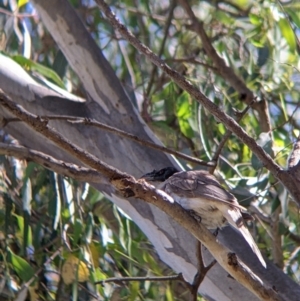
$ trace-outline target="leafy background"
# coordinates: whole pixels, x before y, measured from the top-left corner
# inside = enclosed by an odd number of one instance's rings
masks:
[[[122,282],[91,285],[97,281],[115,277],[165,275],[174,273],[159,260],[150,243],[133,221],[90,186],[58,175],[34,163],[2,156],[0,180],[1,193],[0,212],[1,273],[7,284],[4,298],[10,299],[24,282],[31,281],[29,300],[54,300],[59,292],[84,300],[99,294],[103,300],[183,300],[188,298],[187,290],[182,283],[171,281]],[[239,123],[281,166],[286,166],[293,144],[299,135],[299,66],[300,3],[296,1],[233,1],[189,1],[196,15],[204,24],[205,29],[218,53],[242,79],[258,98],[267,102],[271,118],[272,136],[262,132],[261,123],[255,110],[250,108]],[[93,1],[70,1],[111,64],[144,119],[166,146],[207,161],[211,160],[227,129],[196,102],[113,31]],[[284,187],[273,178],[246,146],[231,134],[221,153],[216,174],[224,186],[233,191],[242,205],[260,211],[259,221],[250,226],[262,251],[292,278],[299,283],[299,211],[296,204],[290,199]],[[246,107],[243,96],[238,94],[218,72],[202,47],[200,38],[188,28],[189,21],[182,8],[173,1],[110,1],[110,7],[137,37],[171,66],[185,76],[216,104],[235,119]],[[39,81],[49,86],[54,85],[80,96],[85,96],[78,78],[45,28],[31,3],[11,0],[0,3],[1,49]],[[17,143],[3,131],[1,131],[2,142]],[[193,164],[180,161],[186,169],[193,169]],[[51,258],[57,249],[62,252]],[[36,273],[40,267],[42,272]]]

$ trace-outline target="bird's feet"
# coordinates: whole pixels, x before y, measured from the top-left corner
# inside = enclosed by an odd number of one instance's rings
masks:
[[[202,218],[193,210],[188,210],[189,214],[198,222],[201,223]]]

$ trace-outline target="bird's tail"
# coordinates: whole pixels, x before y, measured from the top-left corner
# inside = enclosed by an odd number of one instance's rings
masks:
[[[228,209],[225,213],[227,220],[231,225],[241,233],[249,245],[260,261],[262,265],[266,268],[266,263],[261,253],[252,236],[249,231],[244,224],[242,216],[240,211],[235,209]]]

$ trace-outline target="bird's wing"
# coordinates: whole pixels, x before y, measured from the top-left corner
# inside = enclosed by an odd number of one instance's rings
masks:
[[[266,268],[266,263],[262,256],[262,255],[252,236],[249,231],[245,226],[244,224],[242,215],[240,211],[234,208],[227,207],[227,209],[224,208],[223,213],[223,214],[229,223],[231,225],[242,234],[245,239],[253,251],[257,256],[263,266]]]
[[[239,204],[234,196],[223,188],[215,178],[214,176],[205,171],[190,171],[188,172],[180,172],[175,174],[167,180],[164,186],[166,192],[170,194],[174,193],[181,197],[192,198],[196,198],[198,197],[217,202],[221,202],[240,209],[244,211],[247,210]]]

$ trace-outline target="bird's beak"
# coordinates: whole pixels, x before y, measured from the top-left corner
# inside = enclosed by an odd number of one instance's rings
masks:
[[[142,179],[143,179],[147,181],[153,181],[154,177],[153,178],[154,173],[153,170],[152,172],[145,174],[139,178]]]

